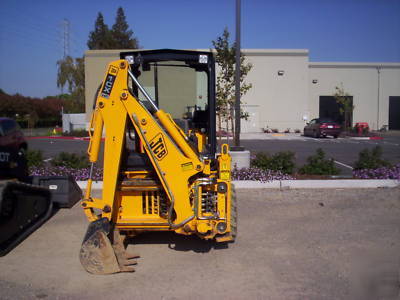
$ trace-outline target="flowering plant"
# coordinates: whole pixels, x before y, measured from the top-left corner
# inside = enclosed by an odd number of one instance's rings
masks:
[[[374,169],[358,169],[353,171],[353,175],[355,178],[364,179],[395,179],[400,180],[400,164],[396,164],[395,166],[391,167],[381,167]]]
[[[89,177],[90,168],[77,169],[64,166],[56,166],[44,167],[40,166],[38,167],[30,167],[29,172],[31,176],[63,176],[70,175],[75,178],[76,181],[86,181]],[[102,177],[103,172],[102,168],[94,167],[92,177],[93,181],[101,181],[103,176]]]
[[[232,174],[232,179],[235,180],[252,180],[256,181],[267,182],[275,180],[290,180],[294,179],[293,177],[287,174],[285,174],[280,171],[268,170],[264,170],[259,168],[253,167],[249,167],[251,168],[233,169]]]

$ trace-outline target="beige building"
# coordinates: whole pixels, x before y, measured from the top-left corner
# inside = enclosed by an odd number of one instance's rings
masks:
[[[378,129],[383,126],[387,126],[391,129],[395,129],[400,130],[400,63],[309,63],[308,71],[309,77],[308,85],[309,97],[309,107],[311,116],[318,116],[321,105],[321,97],[332,95],[334,88],[342,83],[345,91],[353,97],[354,112],[353,113],[353,125],[357,122],[367,122],[372,129]],[[389,114],[391,117],[389,121]]]
[[[247,82],[252,83],[253,87],[243,98],[243,108],[250,116],[247,121],[242,120],[242,132],[259,132],[266,128],[277,129],[282,131],[288,128],[292,131],[296,129],[302,129],[307,121],[319,117],[338,117],[338,107],[332,96],[335,91],[335,87],[342,85],[344,89],[352,98],[354,109],[352,120],[353,125],[358,122],[368,122],[372,129],[378,129],[386,125],[390,129],[400,129],[400,63],[320,63],[310,62],[308,50],[281,50],[259,49],[244,49],[243,52],[253,67],[247,77]],[[85,53],[86,114],[88,119],[91,112],[95,93],[104,75],[106,66],[110,61],[118,59],[120,50],[90,50]],[[198,94],[204,79],[198,78],[197,87],[181,85],[182,93],[191,91]],[[152,87],[146,85],[146,81],[143,77],[143,84],[151,95]],[[164,107],[166,111],[174,110],[174,107]],[[166,84],[165,88],[178,88]]]

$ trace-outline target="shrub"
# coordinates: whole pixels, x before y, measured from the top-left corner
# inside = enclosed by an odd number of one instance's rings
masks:
[[[333,159],[326,159],[325,156],[325,152],[324,152],[321,148],[317,149],[316,154],[313,155],[307,158],[307,164],[306,164],[299,169],[299,173],[301,174],[316,175],[336,175],[340,173],[339,169],[335,167]]]
[[[65,152],[61,152],[50,162],[54,166],[59,166],[76,169],[83,169],[88,167],[89,163],[89,161],[86,155],[82,153],[82,154],[69,153]]]
[[[266,153],[257,153],[255,159],[251,163],[252,167],[259,168],[265,170],[270,170],[279,171],[285,174],[289,174],[293,173],[295,166],[294,160],[295,154],[290,151],[283,151],[277,153],[273,155]]]
[[[84,129],[76,129],[78,130],[73,130],[70,132],[66,131],[68,132],[62,132],[62,135],[65,136],[82,137],[88,137],[88,131]]]
[[[26,154],[26,158],[28,167],[41,166],[43,165],[43,152],[40,150],[27,150]]]
[[[46,136],[61,136],[62,134],[62,133],[55,131],[57,132],[54,132],[54,128],[50,129],[49,129],[46,134]]]
[[[361,169],[376,169],[382,167],[391,167],[391,165],[388,161],[381,158],[382,154],[382,149],[380,146],[376,146],[370,151],[369,149],[365,149],[360,152],[358,160],[354,163],[354,169],[358,170]]]
[[[279,130],[275,128],[271,130],[273,131],[271,132],[275,133],[279,133]]]

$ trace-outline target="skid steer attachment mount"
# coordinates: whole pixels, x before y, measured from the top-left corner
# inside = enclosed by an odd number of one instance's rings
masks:
[[[234,241],[236,236],[236,206],[234,202],[234,188],[231,182],[231,159],[228,145],[222,144],[220,154],[216,150],[215,62],[211,52],[172,50],[152,50],[147,51],[121,52],[121,60],[110,62],[102,84],[97,94],[89,130],[90,140],[88,150],[89,159],[92,165],[85,195],[81,204],[90,223],[80,251],[80,261],[85,270],[94,274],[107,274],[119,272],[132,272],[138,255],[128,254],[125,250],[124,238],[150,231],[172,231],[184,235],[196,235],[202,239],[225,243]],[[104,140],[104,157],[102,198],[92,197],[91,191],[93,166],[97,162],[103,138],[103,128],[105,133]],[[154,100],[142,85],[154,87]],[[162,108],[170,110],[167,114]],[[174,77],[177,85],[172,84]]]
[[[19,244],[52,216],[58,208],[70,208],[82,198],[82,191],[71,176],[28,176],[28,167],[24,148],[20,149],[12,145],[2,146],[13,140],[0,134],[0,171],[0,256],[4,256]]]

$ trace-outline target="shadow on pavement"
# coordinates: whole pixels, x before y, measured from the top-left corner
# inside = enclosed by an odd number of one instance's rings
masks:
[[[147,232],[126,240],[127,245],[134,244],[168,244],[168,248],[177,251],[192,251],[198,253],[204,253],[208,252],[212,249],[216,250],[229,248],[229,245],[226,243],[219,243],[212,241],[203,240],[196,236],[190,236],[180,235],[173,232]]]

